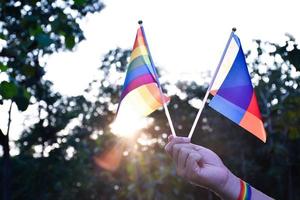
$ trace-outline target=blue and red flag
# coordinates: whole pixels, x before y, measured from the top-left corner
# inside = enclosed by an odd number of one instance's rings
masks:
[[[252,84],[245,59],[245,57],[240,40],[236,34],[232,32],[221,61],[221,65],[210,90],[210,94],[214,96],[210,102],[209,106],[253,134],[264,142],[266,142],[266,135],[257,100]]]

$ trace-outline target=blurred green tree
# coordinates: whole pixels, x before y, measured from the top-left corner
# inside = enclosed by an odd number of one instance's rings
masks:
[[[20,151],[20,155],[13,158],[16,173],[16,178],[13,183],[14,191],[13,199],[73,199],[77,198],[86,199],[219,199],[210,192],[184,182],[176,176],[176,171],[164,152],[163,146],[166,142],[166,136],[170,132],[164,112],[156,111],[151,116],[150,125],[131,138],[120,138],[111,133],[110,125],[114,118],[114,112],[118,103],[120,91],[130,51],[119,49],[115,49],[108,52],[104,57],[99,72],[99,80],[92,81],[83,96],[75,97],[63,97],[51,90],[51,83],[44,82],[42,93],[43,99],[39,106],[44,115],[40,115],[37,123],[25,130],[18,144]],[[250,134],[224,117],[207,107],[204,112],[192,139],[193,142],[210,148],[221,156],[227,166],[240,177],[248,181],[256,187],[277,199],[287,199],[294,200],[299,199],[299,157],[299,89],[299,67],[287,59],[290,52],[299,52],[293,38],[288,38],[286,47],[266,42],[256,41],[257,49],[248,54],[248,61],[268,134],[267,144],[263,144]],[[178,82],[176,95],[172,97],[169,107],[178,134],[184,136],[188,133],[197,111],[194,101],[204,96],[207,86],[200,86],[193,82]],[[115,146],[120,147],[121,160],[118,169],[110,172],[98,167],[97,159],[108,150]],[[173,87],[167,83],[163,83],[164,88]],[[293,59],[300,58],[298,54]],[[124,142],[124,149],[120,142]],[[25,184],[19,180],[26,180]]]
[[[253,80],[257,83],[256,89],[261,107],[268,135],[268,143],[261,148],[257,149],[254,158],[257,162],[262,163],[256,174],[262,174],[253,180],[256,184],[261,186],[263,190],[268,192],[278,199],[287,199],[291,200],[299,198],[299,177],[300,173],[299,169],[300,159],[299,155],[300,133],[300,112],[299,108],[300,102],[300,52],[294,39],[291,35],[287,34],[287,39],[285,45],[281,46],[273,43],[256,40],[257,47],[256,51],[251,52],[249,57],[252,57],[251,64]],[[263,179],[269,179],[273,184],[272,188],[266,186]]]
[[[26,110],[29,104],[31,95],[35,96],[42,78],[45,72],[39,60],[43,55],[66,49],[72,50],[76,43],[84,39],[83,33],[77,21],[89,13],[93,13],[101,10],[104,6],[99,0],[74,0],[61,1],[39,0],[28,0],[24,1],[12,0],[0,0],[0,38],[1,42],[0,53],[0,73],[6,73],[7,80],[1,80],[0,85],[0,105],[4,100],[11,101],[9,112],[9,121],[6,134],[0,131],[0,143],[3,148],[3,184],[1,185],[3,198],[5,200],[10,199],[10,173],[9,134],[11,118],[11,109],[13,102],[17,105],[18,109],[22,111]]]

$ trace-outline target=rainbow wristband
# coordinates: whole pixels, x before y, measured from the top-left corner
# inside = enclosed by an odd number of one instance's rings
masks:
[[[251,193],[252,195],[251,186],[249,184],[241,180],[240,181],[240,187],[241,185],[240,193],[238,199],[239,200],[251,200]]]

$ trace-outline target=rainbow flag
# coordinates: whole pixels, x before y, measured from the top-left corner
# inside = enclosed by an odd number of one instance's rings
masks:
[[[133,48],[131,54],[127,72],[121,95],[118,109],[117,114],[116,121],[121,120],[127,119],[126,122],[128,122],[128,117],[137,117],[146,116],[150,114],[159,108],[165,103],[169,101],[169,97],[163,95],[160,89],[160,85],[157,73],[151,57],[145,36],[144,31],[142,26],[140,26],[137,31],[137,32]]]
[[[262,120],[254,89],[253,88],[250,76],[248,71],[244,53],[242,48],[240,40],[236,34],[232,32],[226,47],[219,66],[219,70],[210,89],[210,93],[214,96],[210,102],[209,106],[245,129],[266,143],[266,134]]]

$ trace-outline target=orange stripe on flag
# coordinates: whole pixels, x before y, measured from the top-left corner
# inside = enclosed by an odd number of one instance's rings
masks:
[[[148,84],[140,87],[137,89],[139,92],[139,93],[143,99],[146,104],[150,107],[151,112],[149,114],[157,109],[162,106],[161,101],[159,101],[154,97],[161,94],[159,94],[159,89],[157,87],[155,83],[151,83],[153,84]],[[148,88],[149,87],[151,87],[151,85],[155,85],[153,86],[156,87],[156,90],[154,89],[150,92]]]
[[[153,83],[154,84],[149,84],[148,83],[147,88],[149,91],[157,101],[161,104],[163,104],[163,103],[161,99],[161,95],[158,87],[157,84]],[[163,94],[163,99],[164,103],[166,103],[170,101],[170,98],[167,96]]]
[[[239,124],[241,126],[253,134],[264,142],[266,142],[266,133],[264,127],[264,126],[261,120],[251,113],[249,112],[245,112],[245,114]]]

